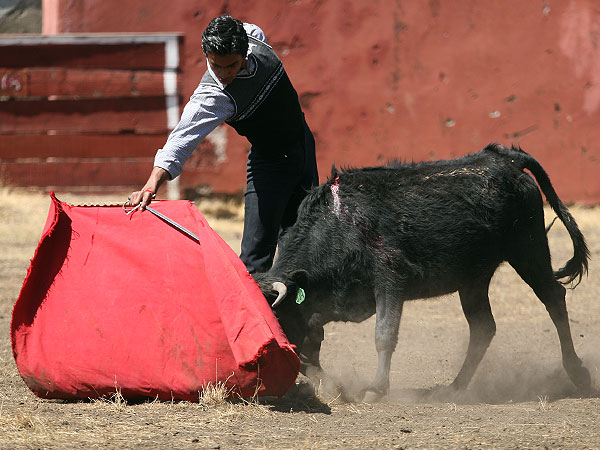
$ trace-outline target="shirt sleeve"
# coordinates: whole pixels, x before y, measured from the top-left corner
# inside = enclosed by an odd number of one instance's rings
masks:
[[[267,43],[267,39],[262,29],[256,25],[248,23],[243,23],[244,28],[248,36],[250,36],[265,43]]]
[[[234,114],[235,110],[234,104],[227,94],[212,86],[200,85],[196,90],[184,108],[180,121],[170,134],[164,146],[157,151],[154,162],[154,166],[162,168],[167,171],[172,179],[176,177],[182,172],[184,164],[202,140],[213,130]]]

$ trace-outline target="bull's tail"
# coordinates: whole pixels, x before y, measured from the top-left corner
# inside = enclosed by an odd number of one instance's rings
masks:
[[[566,228],[571,238],[574,249],[574,255],[563,267],[553,272],[555,277],[563,284],[569,284],[576,280],[575,286],[580,282],[582,278],[588,271],[588,262],[590,255],[585,239],[576,222],[564,204],[557,195],[546,172],[536,159],[519,148],[515,148],[514,146],[510,149],[500,146],[494,145],[494,149],[497,153],[508,155],[511,159],[519,162],[522,168],[527,169],[532,173],[551,207]],[[562,282],[559,280],[567,278]]]

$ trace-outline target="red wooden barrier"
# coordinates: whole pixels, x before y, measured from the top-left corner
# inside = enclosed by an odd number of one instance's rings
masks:
[[[96,97],[151,96],[163,91],[164,87],[164,73],[160,70],[150,70],[86,69],[68,68],[64,67],[15,69],[7,67],[0,67],[0,71],[4,78],[4,83],[0,87],[0,91],[9,96],[16,97],[47,97],[51,96],[62,97],[80,96],[85,97]]]
[[[60,187],[62,191],[98,191],[125,190],[142,185],[149,172],[155,152],[164,142],[179,118],[181,84],[180,61],[182,36],[175,34],[68,34],[52,36],[13,36],[0,38],[0,183],[4,185],[49,188]]]

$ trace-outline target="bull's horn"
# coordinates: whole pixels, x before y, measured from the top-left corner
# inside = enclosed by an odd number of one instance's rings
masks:
[[[274,290],[278,292],[278,295],[276,299],[272,304],[272,308],[276,307],[285,297],[287,293],[287,288],[285,284],[281,282],[274,282],[272,286]]]

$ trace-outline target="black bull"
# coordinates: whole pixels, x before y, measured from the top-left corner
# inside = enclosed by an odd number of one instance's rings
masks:
[[[452,160],[335,171],[326,183],[312,190],[300,206],[297,223],[281,238],[277,260],[268,272],[254,275],[263,293],[274,306],[276,314],[291,343],[295,344],[302,362],[302,372],[314,379],[323,375],[318,356],[324,335],[323,326],[330,321],[362,321],[376,313],[375,341],[378,354],[378,369],[373,381],[366,389],[381,395],[388,393],[390,364],[397,342],[399,325],[404,301],[441,295],[458,291],[462,308],[469,325],[470,337],[466,358],[450,388],[458,390],[466,388],[493,338],[496,328],[488,296],[489,281],[500,264],[506,260],[543,302],[558,332],[564,368],[575,385],[583,392],[591,389],[590,375],[575,352],[570,329],[563,284],[578,282],[587,271],[589,253],[584,238],[572,216],[557,195],[545,171],[535,159],[521,150],[493,144],[475,154]],[[537,184],[523,169],[532,173],[551,207],[565,226],[573,242],[574,254],[564,267],[553,273],[544,220],[543,203]]]

